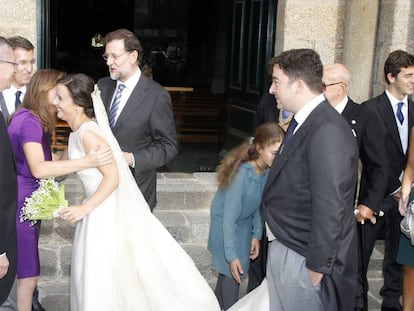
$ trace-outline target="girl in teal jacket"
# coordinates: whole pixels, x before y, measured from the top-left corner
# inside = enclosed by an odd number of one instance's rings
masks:
[[[211,205],[211,220],[208,247],[212,255],[213,263],[219,274],[215,292],[220,304],[221,309],[226,310],[238,300],[239,288],[243,276],[247,275],[250,259],[255,259],[259,253],[260,240],[262,236],[263,228],[260,208],[262,192],[267,178],[268,172],[267,168],[271,166],[278,149],[282,142],[284,135],[283,130],[275,123],[265,123],[257,128],[254,139],[250,142],[245,142],[231,151],[222,161],[217,170],[218,188]]]

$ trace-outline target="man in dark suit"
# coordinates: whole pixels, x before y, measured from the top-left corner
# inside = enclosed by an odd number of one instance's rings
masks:
[[[267,122],[273,122],[277,123],[286,131],[293,115],[289,112],[279,108],[274,95],[267,92],[262,95],[259,101],[255,116],[255,131],[257,127]],[[266,273],[267,245],[268,245],[265,234],[265,230],[263,230],[263,237],[261,241],[259,256],[255,260],[251,260],[248,273],[248,279],[247,292],[250,292],[260,285],[265,277]]]
[[[309,48],[285,51],[271,60],[273,70],[270,91],[283,108],[294,113],[283,144],[270,170],[263,194],[263,206],[269,242],[267,277],[269,284],[270,310],[353,310],[353,304],[350,297],[354,297],[357,275],[357,244],[356,225],[353,209],[355,185],[357,181],[358,153],[357,146],[351,130],[344,119],[334,110],[322,94],[322,80],[323,68],[318,54]]]
[[[16,108],[23,100],[26,93],[27,85],[29,83],[35,68],[34,47],[32,43],[26,38],[19,36],[9,37],[8,39],[12,47],[16,63],[18,64],[12,78],[11,86],[0,93],[0,108],[6,120],[10,115],[14,113]]]
[[[107,110],[113,133],[117,139],[139,187],[152,211],[156,204],[156,169],[173,159],[177,152],[176,132],[171,100],[169,93],[165,91],[163,87],[143,74],[138,67],[140,57],[142,53],[142,45],[133,33],[125,29],[121,29],[108,33],[105,37],[105,52],[103,56],[108,66],[110,76],[100,79],[98,83],[103,101]]]
[[[16,220],[17,198],[17,185],[15,165],[11,147],[5,123],[2,114],[0,117],[0,210],[0,310],[5,310],[6,307],[11,307],[12,302],[7,300],[11,289],[15,280],[16,272],[16,246]],[[10,87],[11,79],[14,71],[17,65],[14,61],[14,57],[12,49],[8,41],[4,38],[0,36],[0,91]]]
[[[365,246],[364,258],[370,258],[375,242],[379,237],[383,237],[385,242],[384,261],[383,267],[384,283],[380,293],[383,297],[382,310],[401,310],[400,299],[402,291],[402,267],[396,261],[396,256],[398,249],[400,233],[400,225],[401,217],[398,210],[399,191],[401,184],[401,175],[406,165],[408,145],[411,129],[414,124],[414,112],[411,100],[408,96],[414,93],[414,78],[413,74],[414,64],[414,56],[404,51],[398,50],[390,53],[384,65],[384,73],[387,89],[380,95],[364,103],[366,109],[375,111],[380,114],[382,123],[386,130],[385,143],[389,164],[386,192],[386,196],[381,205],[381,209],[384,213],[383,217],[378,219],[375,225],[370,223],[364,224]]]
[[[342,64],[331,64],[324,67],[323,81],[324,85],[324,94],[330,103],[347,121],[353,132],[358,144],[359,150],[359,155],[362,165],[361,179],[358,196],[357,207],[358,212],[356,216],[358,222],[362,222],[369,221],[375,215],[380,215],[381,204],[384,199],[388,175],[388,161],[387,154],[385,150],[385,142],[386,132],[380,116],[376,111],[368,111],[365,106],[362,106],[355,103],[348,97],[348,89],[350,81],[350,74],[348,69]],[[355,310],[365,310],[367,301],[366,296],[367,287],[366,270],[369,261],[369,257],[365,260],[362,254],[358,263],[359,270],[359,281],[355,306]],[[364,250],[364,236],[361,231],[363,225],[359,224],[358,229],[361,240],[360,250]]]

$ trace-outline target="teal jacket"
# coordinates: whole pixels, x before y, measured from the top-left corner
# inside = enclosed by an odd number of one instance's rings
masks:
[[[228,276],[232,277],[229,267],[229,263],[237,257],[240,261],[243,269],[244,275],[247,275],[250,260],[249,260],[252,237],[259,240],[262,238],[263,226],[260,207],[262,194],[268,173],[268,170],[262,175],[257,174],[250,163],[243,163],[240,167],[233,181],[229,187],[225,189],[218,189],[212,202],[211,207],[211,220],[208,244],[208,248],[212,255],[213,263],[218,272]]]

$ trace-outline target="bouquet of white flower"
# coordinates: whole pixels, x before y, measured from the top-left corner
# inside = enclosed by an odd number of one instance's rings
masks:
[[[39,188],[32,193],[31,197],[26,198],[25,202],[20,214],[20,222],[29,221],[34,225],[38,220],[51,219],[58,216],[58,211],[63,208],[68,206],[67,200],[65,200],[64,185],[57,182],[52,178],[38,180]]]

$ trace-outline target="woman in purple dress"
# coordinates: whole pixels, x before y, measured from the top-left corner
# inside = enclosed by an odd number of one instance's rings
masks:
[[[18,206],[16,218],[18,251],[17,256],[17,301],[19,311],[31,311],[32,295],[37,283],[40,273],[40,269],[38,245],[40,222],[32,226],[30,221],[20,222],[20,211],[27,197],[31,196],[32,192],[38,188],[38,179],[59,176],[75,172],[82,169],[95,167],[108,162],[108,152],[91,153],[80,159],[74,160],[51,161],[50,135],[53,131],[56,119],[56,109],[53,104],[56,97],[56,81],[63,77],[65,73],[55,70],[47,69],[37,71],[32,78],[20,109],[14,115],[8,128],[10,138],[16,162],[18,185]]]

